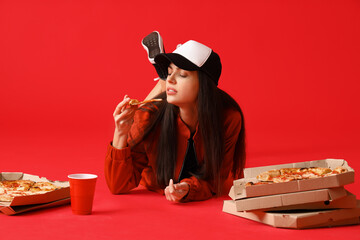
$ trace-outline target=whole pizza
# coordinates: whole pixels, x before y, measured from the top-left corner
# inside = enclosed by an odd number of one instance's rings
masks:
[[[323,177],[340,174],[348,171],[345,167],[339,166],[332,170],[329,168],[316,167],[304,168],[287,168],[275,169],[264,172],[260,174],[255,178],[260,181],[253,183],[255,182],[250,182],[246,183],[246,186],[259,185],[263,184],[276,183],[289,182],[295,180],[299,180]]]

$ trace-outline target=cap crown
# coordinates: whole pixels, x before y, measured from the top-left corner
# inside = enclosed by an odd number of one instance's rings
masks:
[[[173,53],[176,53],[181,55],[193,63],[200,68],[204,65],[204,64],[208,59],[212,51],[212,49],[204,45],[193,40],[190,40],[185,43],[179,46]]]

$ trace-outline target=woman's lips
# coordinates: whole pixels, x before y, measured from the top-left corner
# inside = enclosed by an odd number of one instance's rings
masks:
[[[167,94],[169,95],[173,95],[177,93],[177,91],[175,89],[171,88],[167,88]]]

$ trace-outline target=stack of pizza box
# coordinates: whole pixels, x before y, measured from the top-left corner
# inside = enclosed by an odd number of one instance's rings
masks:
[[[224,200],[223,211],[234,215],[256,221],[276,227],[283,228],[292,228],[297,229],[323,227],[358,224],[360,223],[360,203],[353,194],[347,191],[344,186],[354,182],[354,171],[344,159],[326,159],[322,160],[312,161],[244,169],[244,178],[235,180],[229,194],[232,200]],[[317,167],[334,169],[340,166],[346,169],[346,172],[328,176],[322,177],[267,184],[249,184],[249,182],[256,183],[260,181],[255,177],[269,170],[285,168],[304,168]]]

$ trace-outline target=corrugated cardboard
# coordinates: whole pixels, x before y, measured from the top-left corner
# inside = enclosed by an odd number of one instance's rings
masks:
[[[265,209],[276,209],[282,207],[285,209],[295,209],[294,205],[298,207],[297,209],[314,209],[314,207],[324,208],[328,208],[333,205],[332,202],[338,199],[341,199],[347,196],[347,192],[342,186],[337,188],[327,189],[314,190],[302,192],[291,193],[257,197],[240,199],[235,201],[236,205],[237,211],[247,211]],[[354,200],[353,204],[348,205],[349,201],[344,201],[343,208],[356,208],[356,199],[354,195]],[[338,206],[342,204],[337,204]]]
[[[12,215],[17,213],[31,210],[36,209],[43,207],[51,206],[68,203],[70,196],[70,189],[68,181],[51,181],[46,178],[19,172],[1,172],[0,177],[1,181],[6,180],[31,180],[37,182],[50,182],[57,186],[62,187],[61,189],[56,190],[42,194],[39,194],[27,196],[19,196],[14,198],[12,202],[0,202],[0,211],[8,215]]]
[[[340,187],[354,182],[354,170],[349,166],[345,160],[341,159],[327,159],[323,160],[312,161],[278,165],[273,165],[264,167],[248,168],[244,169],[244,178],[240,179],[234,181],[233,189],[234,193],[231,197],[234,199],[239,199],[249,197],[265,196],[270,195],[305,191],[338,187]],[[339,166],[342,166],[348,169],[348,172],[331,176],[309,179],[297,180],[281,183],[273,183],[261,185],[245,186],[247,182],[251,181],[253,182],[257,182],[256,176],[263,172],[274,169],[287,168],[297,168],[320,167],[327,167],[333,169]]]
[[[344,225],[360,224],[360,201],[357,202],[357,207],[352,209],[348,209],[318,210],[298,210],[291,212],[292,211],[276,212],[254,211],[249,212],[243,211],[237,212],[235,201],[231,200],[225,200],[223,207],[223,211],[227,213],[248,219],[266,224],[272,226],[280,228],[287,228],[300,229],[322,227],[330,227]]]

